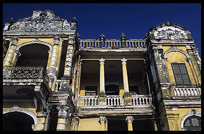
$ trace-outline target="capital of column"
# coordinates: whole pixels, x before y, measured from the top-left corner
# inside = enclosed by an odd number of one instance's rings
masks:
[[[60,38],[57,36],[55,36],[54,39],[54,45],[58,45],[60,41]]]
[[[75,125],[78,125],[79,123],[80,118],[79,117],[75,117],[74,120],[73,120]]]
[[[106,123],[107,119],[106,117],[99,117],[99,123],[101,123],[99,124]]]
[[[122,60],[121,58],[122,64],[126,64],[127,60],[128,59],[123,58]]]
[[[17,37],[13,37],[11,40],[9,45],[16,45],[18,41],[18,38]]]
[[[134,119],[133,116],[127,116],[126,119],[127,122],[131,122],[132,123]]]
[[[69,110],[69,107],[68,106],[60,105],[61,106],[56,107],[59,112],[58,113],[58,117],[61,118],[66,118],[68,114]]]
[[[105,64],[105,60],[102,58],[98,61],[100,61],[100,64]]]

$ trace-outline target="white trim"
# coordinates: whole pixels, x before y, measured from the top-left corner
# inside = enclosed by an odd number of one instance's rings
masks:
[[[192,109],[190,110],[189,110],[187,114],[183,116],[182,120],[181,121],[181,130],[185,131],[184,130],[184,123],[187,118],[191,116],[196,116],[201,117],[201,113],[200,115],[199,111]]]
[[[52,45],[49,43],[41,41],[37,39],[34,39],[34,40],[27,42],[25,42],[21,44],[16,47],[16,50],[18,50],[22,47],[26,45],[34,44],[38,44],[36,43],[48,46],[50,49],[49,51],[52,51]]]
[[[187,57],[187,60],[190,64],[190,57],[188,53],[182,50],[177,48],[177,47],[174,46],[172,47],[166,51],[164,53],[164,59],[168,59],[166,57],[168,53],[173,52],[179,52],[183,54]]]
[[[23,108],[17,107],[19,106],[14,106],[14,107],[4,110],[3,109],[3,114],[6,114],[12,112],[19,112],[24,113],[32,117],[34,121],[35,126],[36,125],[38,121],[37,118],[36,114],[30,111]]]

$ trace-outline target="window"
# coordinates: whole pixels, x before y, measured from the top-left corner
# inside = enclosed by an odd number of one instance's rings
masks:
[[[187,118],[184,122],[184,129],[187,131],[201,131],[201,118],[197,116],[191,116]]]
[[[171,66],[172,64],[172,68],[173,70],[176,83],[176,85],[191,85],[191,84],[188,73],[186,68],[185,63],[172,63]]]
[[[88,96],[95,96],[97,92],[97,86],[85,86],[85,95]]]

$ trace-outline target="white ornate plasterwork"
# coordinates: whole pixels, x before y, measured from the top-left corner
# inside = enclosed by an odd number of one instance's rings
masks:
[[[168,59],[166,57],[168,53],[173,52],[179,52],[183,54],[187,57],[187,60],[190,64],[191,62],[190,57],[188,53],[184,51],[177,48],[177,47],[174,46],[172,47],[166,51],[165,51],[164,55],[164,59]]]
[[[38,10],[40,11],[33,11],[33,13],[31,17],[29,17],[22,19],[19,20],[15,23],[14,24],[10,23],[10,25],[11,25],[9,29],[8,28],[9,23],[6,23],[4,30],[6,31],[19,32],[19,31],[24,32],[50,32],[75,30],[76,29],[75,25],[72,24],[67,22],[68,21],[60,18],[61,17],[56,16],[54,12],[50,10],[46,10],[42,11]]]
[[[25,42],[21,44],[19,44],[16,48],[16,50],[18,50],[22,47],[26,45],[35,44],[40,44],[45,45],[49,47],[49,51],[52,51],[52,45],[46,42],[41,41],[37,38],[31,41]]]
[[[184,123],[187,118],[191,116],[196,116],[201,117],[201,113],[199,111],[192,109],[193,110],[189,110],[187,114],[183,116],[183,117],[181,121],[181,130],[184,130]]]
[[[163,39],[174,40],[187,39],[187,35],[186,35],[185,31],[182,30],[173,26],[162,26],[164,27],[157,28],[157,29],[154,33],[155,40],[156,39]]]
[[[3,109],[3,114],[6,114],[12,112],[19,112],[24,113],[32,117],[34,121],[35,126],[36,125],[38,121],[37,118],[37,117],[34,113],[23,108],[17,107],[19,106],[14,106],[14,107],[4,110]]]

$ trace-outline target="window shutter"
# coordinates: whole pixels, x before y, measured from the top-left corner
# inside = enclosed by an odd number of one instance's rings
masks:
[[[189,85],[191,84],[188,73],[186,68],[185,63],[172,63],[172,65],[171,63],[174,74],[175,80],[177,85]]]

